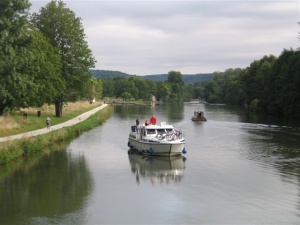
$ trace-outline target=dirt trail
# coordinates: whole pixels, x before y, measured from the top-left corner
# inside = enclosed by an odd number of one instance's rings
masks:
[[[96,108],[82,114],[70,120],[66,121],[66,122],[51,126],[49,129],[47,128],[46,127],[41,129],[28,132],[20,134],[9,136],[4,137],[0,137],[0,142],[11,141],[17,139],[26,138],[35,136],[47,133],[52,131],[55,130],[70,126],[74,125],[80,122],[85,120],[93,114],[107,106],[107,104],[102,104],[102,105]]]

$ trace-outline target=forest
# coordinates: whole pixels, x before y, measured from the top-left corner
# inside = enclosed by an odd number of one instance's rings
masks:
[[[167,102],[181,102],[199,98],[204,99],[208,103],[218,103],[238,105],[257,113],[273,114],[290,118],[300,118],[300,50],[284,49],[278,57],[270,55],[254,61],[246,68],[236,68],[210,74],[182,75],[180,71],[170,71],[164,75],[151,75],[143,77],[121,73],[108,73],[108,78],[99,78],[98,70],[93,71],[96,61],[85,39],[85,34],[80,19],[61,1],[51,1],[37,13],[29,14],[30,4],[28,0],[2,0],[0,6],[0,115],[4,115],[14,110],[27,107],[40,107],[45,104],[55,104],[55,116],[61,117],[64,105],[69,101],[86,100],[92,103],[94,99],[101,99],[105,97],[120,98],[127,100],[141,100],[148,101],[154,95],[158,101]]]
[[[223,72],[217,72],[213,73],[213,79],[201,81],[190,84],[186,84],[183,80],[183,75],[177,71],[170,71],[166,81],[156,81],[149,79],[145,79],[138,76],[120,77],[101,79],[103,84],[103,96],[108,97],[120,97],[124,99],[140,99],[149,100],[151,95],[156,96],[157,100],[167,102],[174,102],[189,101],[192,99],[204,99],[208,103],[218,103],[242,106],[249,110],[259,113],[272,114],[289,118],[299,118],[300,114],[300,50],[284,49],[278,58],[272,55],[265,56],[261,59],[253,61],[247,68],[242,68],[228,69]]]
[[[279,116],[283,116],[287,118],[300,118],[300,50],[284,49],[278,58],[272,55],[263,57],[262,59],[253,61],[247,68],[239,69],[229,69],[224,72],[214,73],[214,80],[204,83],[194,85],[195,96],[204,98],[207,102],[214,103],[220,103],[244,106],[245,108],[255,112],[267,114],[273,114]]]

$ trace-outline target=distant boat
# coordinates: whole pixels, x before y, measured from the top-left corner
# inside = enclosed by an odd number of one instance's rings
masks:
[[[130,147],[130,151],[138,153],[145,155],[160,156],[176,156],[181,155],[186,153],[185,146],[185,140],[182,133],[179,131],[174,129],[173,125],[169,125],[165,122],[161,122],[161,125],[142,125],[137,128],[135,126],[131,126],[131,130],[129,134],[128,147]]]
[[[194,112],[194,116],[192,117],[191,118],[192,121],[207,121],[207,120],[204,115],[204,111],[199,110],[195,110]]]

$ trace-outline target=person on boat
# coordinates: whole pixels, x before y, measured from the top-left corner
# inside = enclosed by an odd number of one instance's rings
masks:
[[[136,131],[138,134],[138,128],[140,121],[139,122],[140,117],[137,117],[136,122]]]
[[[145,121],[145,126],[148,126],[149,124],[148,120]]]
[[[150,124],[156,125],[156,118],[153,113],[150,119]]]

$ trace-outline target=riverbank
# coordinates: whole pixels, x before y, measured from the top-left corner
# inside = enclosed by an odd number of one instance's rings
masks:
[[[50,146],[54,144],[73,139],[73,138],[77,137],[85,131],[89,130],[97,126],[102,124],[106,119],[108,119],[113,112],[114,108],[113,106],[105,104],[101,106],[89,111],[82,114],[70,120],[60,124],[53,126],[49,129],[45,128],[21,134],[1,138],[0,155],[0,165],[8,162],[20,157],[38,152],[43,151],[43,149]]]
[[[74,118],[62,123],[49,127],[50,128],[45,127],[45,128],[27,132],[15,135],[8,136],[4,137],[0,137],[0,142],[12,141],[13,140],[25,138],[29,138],[35,136],[48,133],[53,131],[59,129],[66,127],[72,126],[87,119],[88,117],[102,109],[106,107],[108,105],[106,104],[102,104],[102,105],[89,111],[82,114]]]
[[[0,137],[4,137],[23,133],[44,128],[46,126],[45,122],[48,116],[51,120],[51,126],[65,122],[78,116],[88,111],[100,106],[104,103],[100,101],[95,102],[91,104],[86,101],[77,101],[75,102],[71,102],[64,104],[63,109],[63,113],[62,117],[55,117],[55,106],[46,104],[40,107],[34,107],[24,108],[16,110],[7,111],[4,116],[0,116]]]

